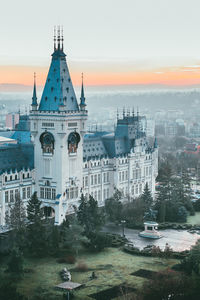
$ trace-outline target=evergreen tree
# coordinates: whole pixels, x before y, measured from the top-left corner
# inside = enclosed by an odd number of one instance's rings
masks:
[[[121,204],[122,193],[118,190],[116,188],[115,192],[112,197],[106,200],[105,203],[105,211],[111,221],[116,222],[114,221],[120,222],[122,219],[122,202]]]
[[[40,256],[44,254],[46,249],[46,234],[45,225],[42,219],[43,219],[43,213],[41,209],[41,201],[39,201],[36,191],[32,196],[30,200],[28,201],[27,210],[27,216],[29,223],[28,230],[28,234],[29,248],[32,254],[38,256]]]
[[[82,194],[81,198],[81,202],[79,207],[77,213],[78,222],[83,226],[86,236],[91,232],[98,231],[101,227],[102,226],[104,221],[103,216],[99,208],[98,209],[98,204],[96,200],[90,195],[89,197],[89,201],[88,202]]]
[[[7,225],[11,231],[12,241],[13,239],[13,244],[20,248],[21,250],[24,249],[25,245],[26,223],[26,211],[22,200],[19,195],[15,198],[15,202],[9,206],[10,212],[6,214],[6,223]]]
[[[82,247],[83,242],[88,242],[88,239],[83,235],[83,231],[84,231],[83,227],[75,222],[73,222],[68,229],[66,226],[64,233],[63,242],[63,246],[73,251],[74,251],[77,256],[79,251]]]
[[[145,205],[145,207],[147,210],[151,208],[149,207],[151,207],[153,203],[153,199],[150,191],[148,187],[148,185],[146,182],[145,187],[143,193],[141,197],[141,198],[143,201]]]

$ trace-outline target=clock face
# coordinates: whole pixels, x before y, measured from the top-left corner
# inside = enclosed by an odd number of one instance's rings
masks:
[[[54,149],[54,138],[52,134],[48,132],[44,132],[40,137],[41,146],[43,150],[43,153],[53,153]]]
[[[68,152],[71,153],[75,153],[77,152],[78,144],[80,141],[80,135],[76,132],[71,132],[68,137]]]

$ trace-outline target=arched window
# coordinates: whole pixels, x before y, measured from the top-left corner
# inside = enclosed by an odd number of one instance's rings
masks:
[[[55,141],[53,135],[49,132],[45,131],[47,132],[42,133],[40,137],[41,146],[43,151],[43,153],[52,153],[53,155],[54,149],[54,145]]]
[[[78,144],[80,141],[80,135],[76,132],[71,132],[68,137],[68,152],[71,153],[75,153],[77,152]]]

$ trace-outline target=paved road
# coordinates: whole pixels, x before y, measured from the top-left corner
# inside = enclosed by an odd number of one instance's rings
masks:
[[[185,230],[174,230],[170,229],[164,230],[160,230],[161,235],[162,233],[162,238],[155,240],[140,237],[138,234],[140,230],[125,228],[125,234],[126,238],[130,241],[137,247],[141,249],[148,245],[154,245],[159,246],[163,250],[167,242],[171,247],[172,247],[174,251],[178,251],[189,250],[191,246],[195,244],[196,242],[200,237],[200,235],[196,233],[193,234],[188,232]],[[107,232],[116,233],[122,235],[122,228],[113,224],[109,224],[104,227],[103,231]]]

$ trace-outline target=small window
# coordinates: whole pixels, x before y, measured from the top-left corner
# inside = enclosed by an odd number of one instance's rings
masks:
[[[52,86],[51,88],[51,92],[53,92],[54,88]]]
[[[48,97],[47,99],[47,95],[45,98],[45,101],[47,101]]]
[[[54,97],[54,101],[56,102],[57,98],[58,97]]]
[[[68,82],[72,81],[70,80],[72,79],[68,78]]]
[[[57,82],[59,82],[59,78],[57,78]]]

